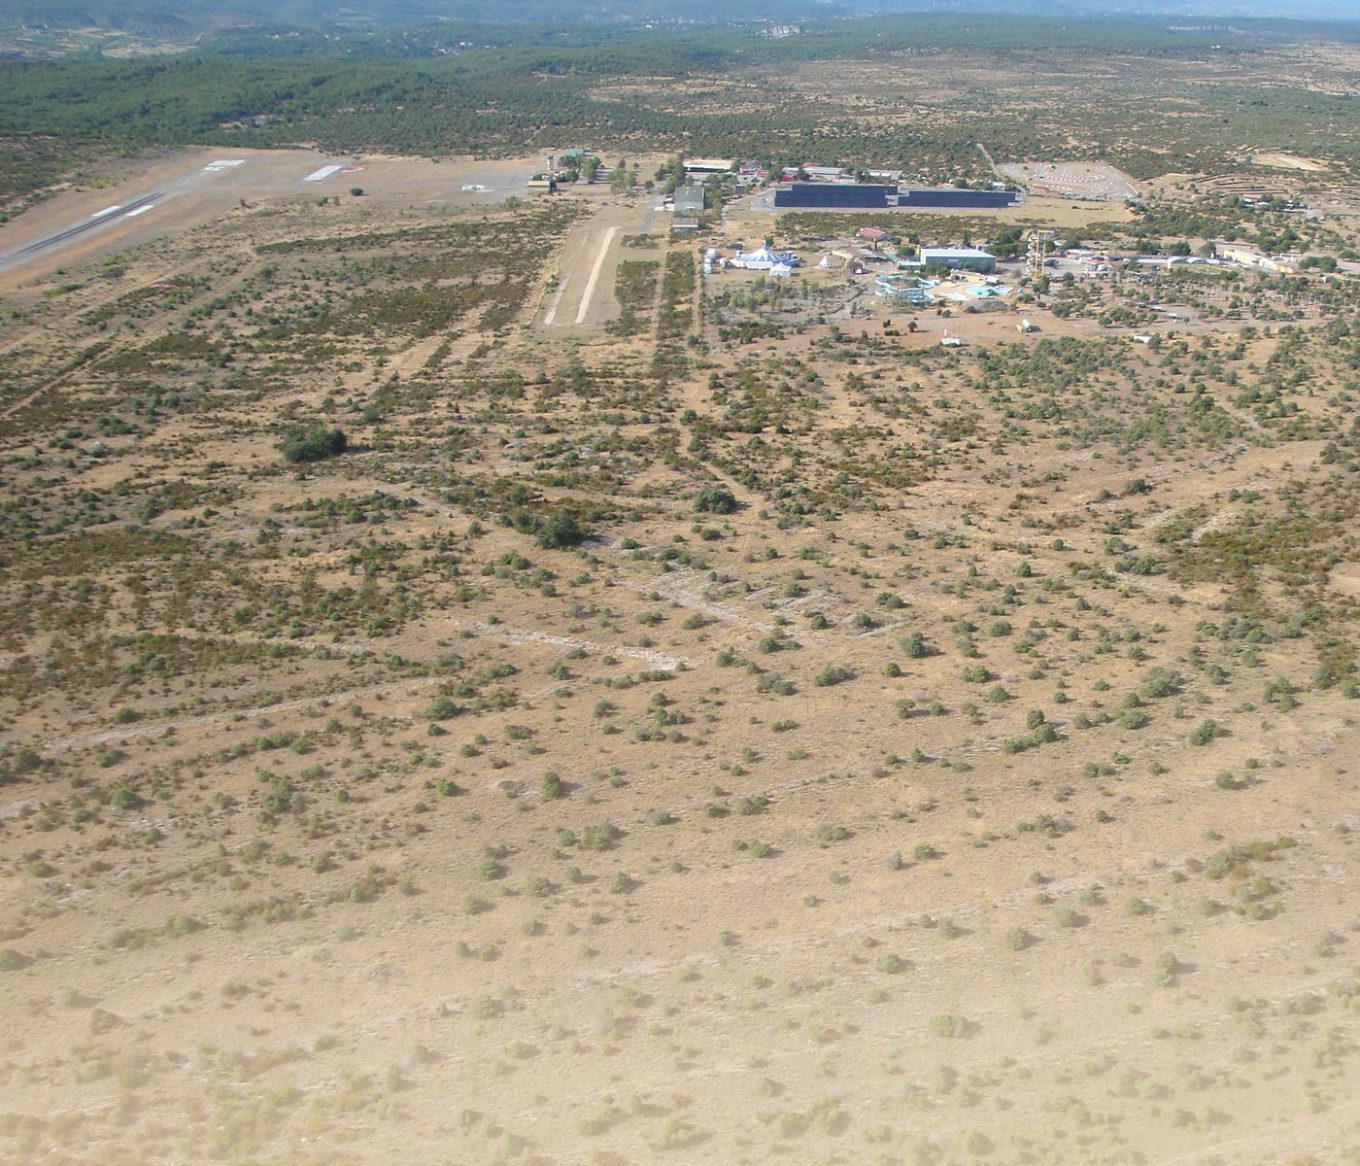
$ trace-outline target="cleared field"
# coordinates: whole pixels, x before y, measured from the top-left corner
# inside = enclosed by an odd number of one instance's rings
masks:
[[[1015,181],[1034,194],[1067,199],[1081,199],[1103,201],[1121,201],[1139,196],[1139,188],[1132,178],[1107,164],[1091,162],[1026,162],[1000,164],[997,168],[1002,175]]]
[[[1313,173],[1325,172],[1329,167],[1323,162],[1286,153],[1269,151],[1253,154],[1250,160],[1255,164],[1273,168]]]

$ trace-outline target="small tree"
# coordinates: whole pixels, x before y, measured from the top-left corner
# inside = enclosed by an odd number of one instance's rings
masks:
[[[700,492],[695,501],[695,510],[702,512],[724,515],[733,513],[738,505],[736,497],[729,490],[710,487]]]
[[[287,432],[280,446],[281,451],[288,462],[295,464],[321,461],[344,452],[347,448],[347,437],[340,428],[327,429],[319,424],[303,429],[298,427]]]
[[[584,539],[585,535],[574,512],[563,508],[552,513],[542,520],[536,532],[536,538],[539,545],[547,549],[566,549],[577,545]]]

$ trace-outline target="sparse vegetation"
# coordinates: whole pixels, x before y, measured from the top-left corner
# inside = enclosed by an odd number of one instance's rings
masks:
[[[0,989],[7,1027],[0,1160],[546,1162],[582,1140],[594,1166],[658,1160],[1090,1163],[1356,1153],[1346,1107],[1357,1092],[1352,752],[1356,704],[1360,402],[1351,42],[1285,22],[1207,32],[1141,24],[886,17],[708,29],[698,9],[679,30],[448,24],[404,31],[236,29],[174,54],[156,37],[65,29],[56,11],[16,35],[0,102],[10,130],[0,188],[15,240],[189,179],[200,189],[0,272]],[[695,234],[653,205],[701,154],[748,160],[771,173],[812,160],[907,173],[901,185],[988,186],[1014,158],[1107,158],[1133,175],[1139,200],[1030,196],[1005,212],[768,212],[737,191],[753,174],[715,173]],[[986,246],[1001,258],[1000,292],[970,274],[939,282],[928,305],[874,296],[876,274],[928,244]],[[714,263],[765,239],[802,261],[789,279]],[[1191,261],[1245,242],[1301,257],[1287,272]],[[251,148],[308,140],[349,169],[300,188],[317,155]],[[1033,275],[1022,259],[1033,229],[1054,229],[1052,265]],[[208,154],[133,156],[148,139],[207,145]],[[513,189],[553,152],[558,191]]]

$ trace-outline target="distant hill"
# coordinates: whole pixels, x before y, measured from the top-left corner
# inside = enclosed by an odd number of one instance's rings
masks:
[[[672,24],[765,20],[785,22],[838,16],[914,12],[1090,17],[1143,17],[1190,23],[1227,17],[1278,18],[1281,7],[1270,0],[1196,0],[1192,3],[1167,3],[1163,0],[908,0],[365,0],[336,3],[317,0],[182,0],[172,5],[160,0],[3,0],[0,4],[0,24],[11,22],[58,28],[99,27],[172,36],[245,24],[364,27],[389,27],[439,20],[500,23],[635,25],[657,22]],[[1294,0],[1287,15],[1295,19],[1360,20],[1353,0]]]
[[[819,20],[912,14],[1000,16],[1041,18],[1145,20],[1212,29],[1221,22],[1238,19],[1282,23],[1279,7],[1270,0],[1195,0],[1190,4],[1169,4],[1161,0],[927,0],[339,0],[177,0],[0,0],[0,29],[17,25],[57,31],[96,28],[157,40],[189,42],[230,30],[304,29],[367,32],[447,22],[485,30],[523,25],[584,30],[697,27],[737,23],[794,24]],[[1345,38],[1360,37],[1360,18],[1354,0],[1295,0],[1288,10],[1288,21],[1350,22]],[[505,43],[505,37],[479,37],[479,43]]]
[[[849,14],[854,5],[806,0],[598,0],[395,0],[329,3],[324,0],[183,0],[171,9],[163,0],[92,0],[88,2],[50,3],[45,0],[5,0],[0,5],[0,21],[55,28],[100,27],[132,31],[141,27],[160,26],[204,30],[247,24],[364,27],[391,27],[441,20],[493,23],[567,24],[576,23],[636,25],[659,21],[669,23],[710,23],[745,19],[794,20]]]

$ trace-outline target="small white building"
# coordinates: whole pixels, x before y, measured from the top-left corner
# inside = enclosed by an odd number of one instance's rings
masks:
[[[697,174],[712,174],[731,171],[736,161],[732,159],[710,158],[686,158],[683,164],[687,172]]]

